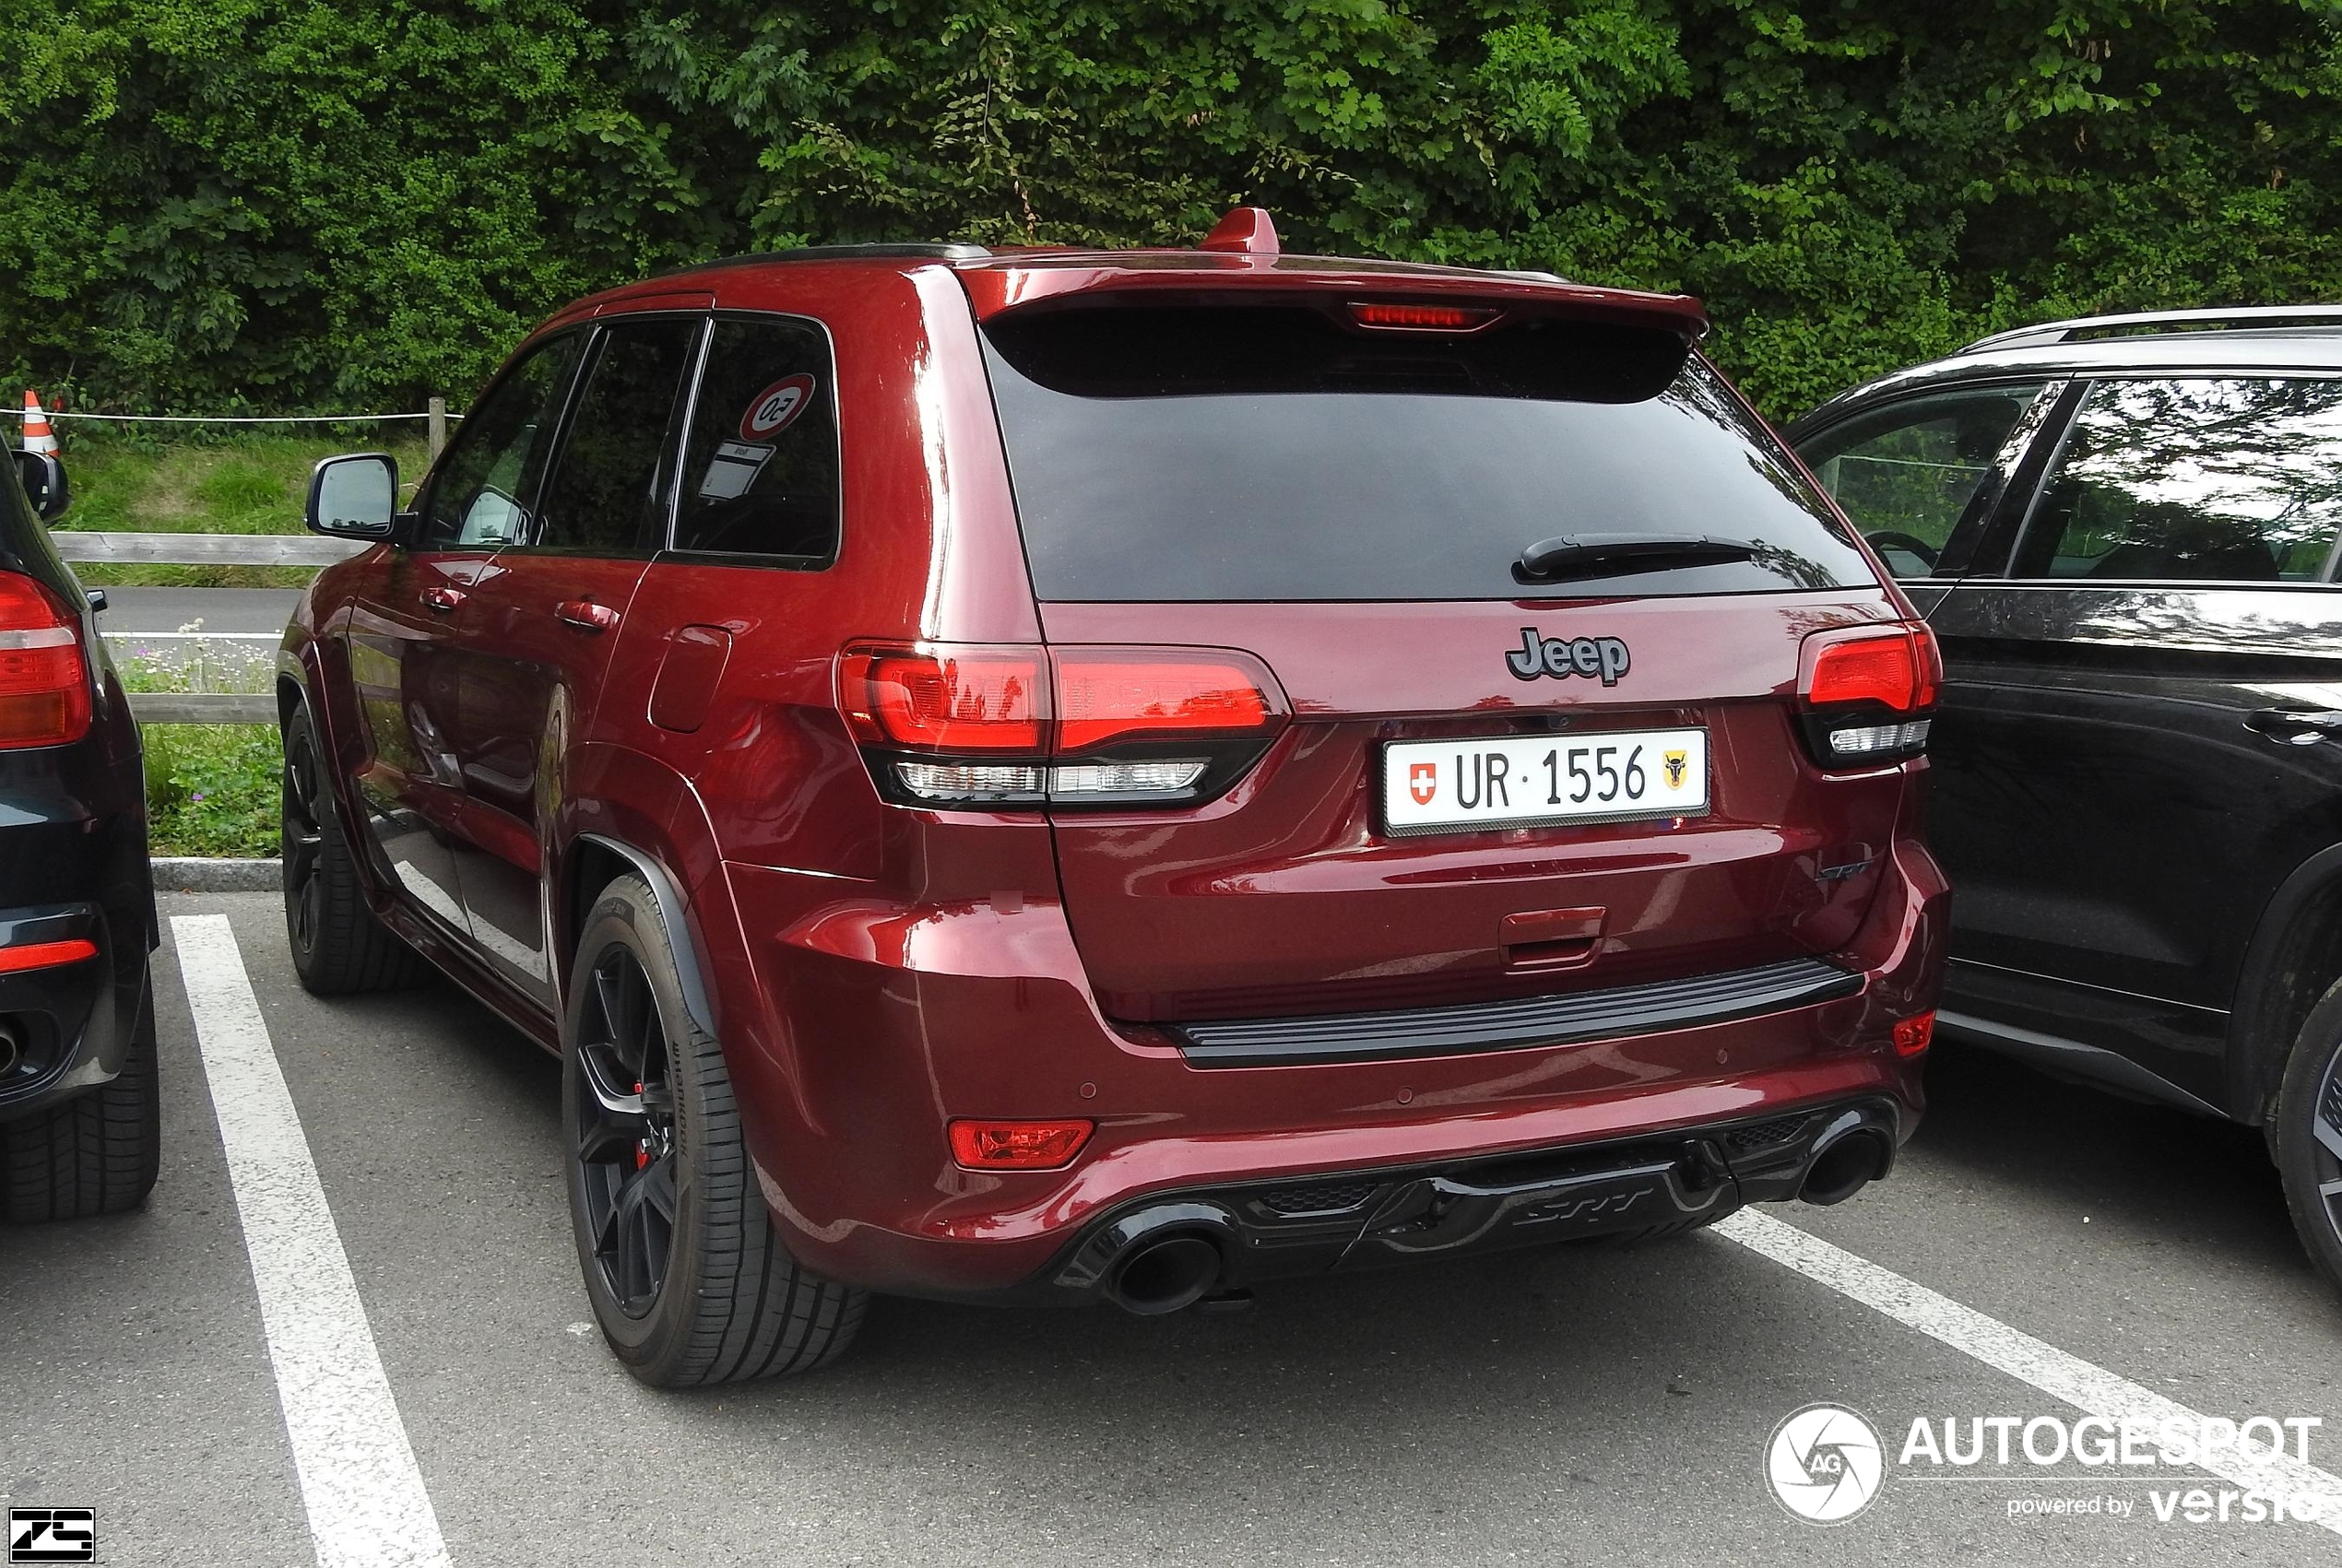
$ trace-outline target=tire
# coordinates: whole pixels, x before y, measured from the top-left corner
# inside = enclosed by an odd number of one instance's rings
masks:
[[[142,992],[139,1017],[127,1044],[121,1070],[113,1080],[22,1119],[0,1125],[0,1218],[18,1222],[85,1218],[132,1211],[143,1204],[158,1177],[161,1117],[150,979]]]
[[[2342,984],[2337,984],[2312,1008],[2292,1049],[2270,1121],[2271,1144],[2295,1227],[2308,1254],[2333,1287],[2342,1291]]]
[[[562,1125],[574,1232],[592,1310],[612,1351],[639,1381],[658,1387],[690,1387],[815,1370],[838,1359],[854,1338],[867,1305],[867,1293],[818,1277],[792,1258],[775,1232],[752,1171],[720,1044],[695,1026],[684,1006],[677,964],[649,886],[630,875],[606,887],[587,917],[573,968],[563,1033]]]
[[[366,902],[350,846],[342,831],[312,717],[305,703],[296,707],[285,728],[281,803],[281,847],[287,932],[296,972],[306,991],[325,996],[390,990],[417,984],[431,973],[427,962],[382,924]]]

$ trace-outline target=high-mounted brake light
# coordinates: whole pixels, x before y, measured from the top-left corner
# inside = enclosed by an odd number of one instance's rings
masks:
[[[1489,324],[1503,312],[1496,309],[1419,303],[1384,302],[1353,302],[1349,308],[1353,321],[1362,326],[1385,329],[1450,332],[1472,331]]]
[[[20,573],[0,573],[0,748],[26,748],[70,743],[87,734],[91,717],[89,674],[77,618],[40,583]]]
[[[949,1125],[949,1139],[955,1162],[965,1168],[978,1170],[1047,1170],[1064,1166],[1074,1158],[1093,1132],[1094,1124],[1088,1120],[1004,1122],[957,1120]]]
[[[1873,630],[1817,633],[1805,643],[1799,690],[1805,714],[1805,726],[1817,760],[1827,767],[1863,766],[1916,757],[1924,750],[1941,683],[1941,657],[1933,633],[1923,623]]]
[[[1256,658],[1232,650],[1082,646],[856,644],[840,655],[839,707],[869,757],[882,791],[902,803],[971,806],[1175,804],[1203,799],[1231,784],[1280,728],[1287,713],[1272,678]]]

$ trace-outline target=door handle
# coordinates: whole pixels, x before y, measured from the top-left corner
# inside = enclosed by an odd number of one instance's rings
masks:
[[[584,598],[560,602],[555,610],[557,618],[565,624],[581,631],[597,633],[616,627],[620,619],[619,612],[614,608]]]
[[[2301,746],[2312,745],[2331,737],[2342,737],[2342,711],[2295,711],[2277,709],[2263,709],[2251,712],[2244,720],[2246,726],[2276,743]]]
[[[461,591],[449,587],[434,586],[422,590],[420,597],[427,608],[439,613],[454,612],[465,602],[466,596]]]

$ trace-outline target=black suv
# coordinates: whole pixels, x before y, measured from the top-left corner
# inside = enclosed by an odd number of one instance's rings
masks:
[[[1954,936],[1942,1027],[2064,1075],[2266,1129],[2303,1242],[2328,1277],[2342,1285],[2342,307],[2182,312],[2061,322],[1997,336],[1842,395],[1791,427],[1792,443],[1887,562],[1939,637],[1948,675],[1933,739],[1932,842],[1955,887]]]
[[[66,505],[65,474],[53,454],[17,451],[0,464],[0,1220],[36,1220],[124,1211],[141,1204],[157,1177],[160,1110],[148,957],[156,940],[139,733],[93,619],[103,595],[84,593],[41,525]]]

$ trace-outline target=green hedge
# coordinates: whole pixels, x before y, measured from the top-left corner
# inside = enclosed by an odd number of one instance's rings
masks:
[[[815,242],[932,237],[1003,242],[1187,242],[1239,198],[1270,206],[1292,247],[1551,269],[1585,279],[1695,290],[1717,314],[1719,356],[1773,412],[1790,413],[1852,380],[2010,324],[2084,310],[2335,298],[2342,274],[2336,147],[2342,143],[2342,59],[2330,5],[2243,0],[1575,0],[1392,5],[1378,0],[844,0],[820,5],[551,0],[8,0],[0,49],[0,369],[116,409],[312,408],[464,395],[531,321],[577,292],[711,254]]]

